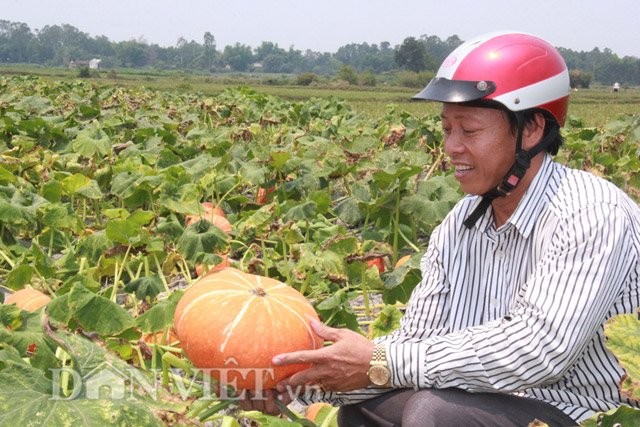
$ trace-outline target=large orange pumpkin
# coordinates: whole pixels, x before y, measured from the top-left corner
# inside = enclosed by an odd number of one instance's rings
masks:
[[[51,298],[47,295],[33,288],[24,288],[19,290],[8,296],[5,300],[5,304],[15,304],[19,308],[26,311],[33,312],[44,306],[50,302]]]
[[[323,340],[314,333],[309,324],[310,319],[318,317],[312,305],[295,289],[275,279],[249,274],[233,268],[226,268],[214,274],[205,276],[186,292],[177,305],[174,317],[174,328],[180,340],[182,349],[196,367],[210,370],[211,375],[224,385],[229,385],[238,390],[249,390],[272,389],[279,381],[309,366],[303,365],[273,366],[271,360],[276,354],[308,349],[322,348]]]

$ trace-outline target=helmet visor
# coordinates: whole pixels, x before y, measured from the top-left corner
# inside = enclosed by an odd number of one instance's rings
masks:
[[[478,81],[452,80],[440,77],[432,79],[426,87],[412,98],[452,103],[458,103],[478,100],[487,96],[495,91],[496,87],[495,83],[490,81]]]

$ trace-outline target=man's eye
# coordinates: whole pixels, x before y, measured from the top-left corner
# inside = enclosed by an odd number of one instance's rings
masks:
[[[463,129],[463,133],[466,135],[472,135],[478,132],[478,129]]]

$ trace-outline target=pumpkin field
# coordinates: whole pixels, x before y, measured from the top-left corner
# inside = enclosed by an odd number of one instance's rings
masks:
[[[421,115],[393,105],[373,117],[359,112],[348,102],[335,96],[292,100],[247,87],[229,87],[213,95],[194,91],[172,91],[77,80],[52,80],[29,75],[0,76],[0,291],[0,397],[0,425],[112,425],[125,426],[208,425],[334,425],[336,410],[323,408],[314,422],[304,417],[304,411],[292,406],[282,418],[240,409],[214,392],[211,380],[186,357],[173,327],[177,302],[200,280],[208,280],[224,267],[284,283],[303,295],[323,322],[377,337],[396,329],[411,291],[420,280],[419,262],[432,231],[463,195],[449,170],[441,143],[440,119],[437,114]],[[625,114],[594,127],[573,114],[564,130],[565,144],[557,158],[562,163],[606,177],[640,202],[640,115]],[[613,320],[609,329],[611,347],[629,373],[624,392],[640,396],[640,322],[635,315]],[[599,423],[639,418],[636,410],[624,408],[602,417]],[[33,295],[21,301],[18,290],[39,291],[40,306]]]

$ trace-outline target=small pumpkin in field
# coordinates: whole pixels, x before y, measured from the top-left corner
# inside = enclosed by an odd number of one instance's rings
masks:
[[[50,302],[51,298],[47,295],[33,288],[24,288],[19,290],[8,296],[5,300],[5,304],[15,304],[19,308],[26,311],[32,312],[36,311]]]
[[[368,267],[375,266],[378,270],[380,274],[384,272],[386,268],[385,265],[384,258],[380,257],[377,257],[370,259],[366,262]]]
[[[205,276],[186,291],[176,307],[174,318],[174,328],[179,338],[183,351],[195,366],[201,369],[209,369],[212,376],[219,381],[240,390],[272,389],[279,381],[309,366],[301,365],[273,366],[271,360],[277,354],[301,350],[322,348],[323,340],[314,333],[309,323],[311,318],[318,319],[315,309],[297,290],[275,279],[249,274],[233,268],[226,268],[214,274]]]
[[[329,411],[334,407],[330,404],[325,402],[316,402],[309,405],[306,410],[305,414],[305,418],[311,421],[318,422],[323,420],[318,419],[321,412],[325,412],[325,417],[327,411]]]
[[[271,195],[275,190],[275,186],[271,186],[267,188],[259,187],[255,199],[255,203],[259,205],[263,205],[267,203],[269,200]]]
[[[179,340],[172,327],[166,334],[162,331],[154,333],[147,333],[142,335],[142,339],[145,343],[150,344],[156,344],[160,345],[169,346],[176,344]]]
[[[403,265],[408,262],[411,257],[411,255],[406,255],[398,259],[398,260],[395,265],[395,268],[397,268]]]
[[[215,273],[223,269],[231,266],[231,262],[227,254],[223,254],[219,256],[222,258],[221,262],[215,265],[209,267],[209,268],[205,273],[205,266],[202,264],[197,264],[195,267],[196,274],[198,277]]]
[[[187,215],[185,219],[185,225],[187,226],[197,222],[202,219],[205,219],[217,226],[221,229],[227,234],[231,233],[231,223],[227,220],[224,212],[219,206],[215,206],[210,202],[203,202],[201,205],[204,211],[202,215]]]

